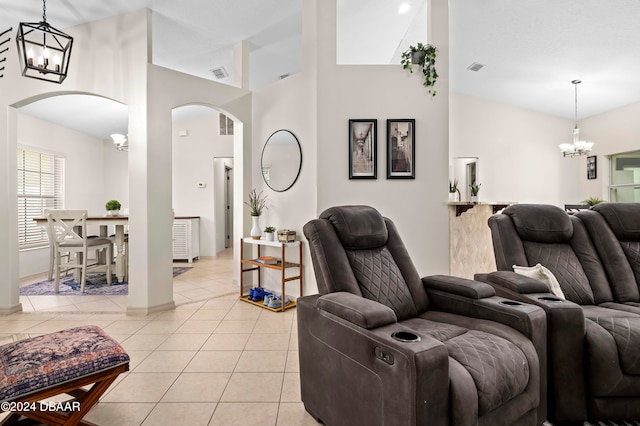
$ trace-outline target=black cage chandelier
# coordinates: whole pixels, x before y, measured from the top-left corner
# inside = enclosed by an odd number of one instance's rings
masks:
[[[16,38],[21,70],[23,76],[56,83],[62,83],[67,76],[73,41],[73,38],[49,25],[46,20],[46,0],[43,0],[43,13],[41,22],[33,23],[20,23]]]

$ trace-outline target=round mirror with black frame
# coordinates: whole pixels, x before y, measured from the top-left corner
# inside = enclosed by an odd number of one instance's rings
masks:
[[[287,130],[278,130],[271,135],[267,140],[263,148],[261,160],[262,175],[265,182],[272,190],[279,192],[283,192],[291,188],[297,180],[300,173],[302,161],[302,155],[300,143],[294,134]]]

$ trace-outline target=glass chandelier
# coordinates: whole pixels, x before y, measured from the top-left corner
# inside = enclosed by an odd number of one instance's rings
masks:
[[[123,151],[127,152],[128,150],[128,136],[120,134],[110,134],[111,138],[118,151]]]
[[[573,157],[577,156],[586,155],[590,153],[594,144],[593,142],[581,141],[580,140],[578,124],[577,103],[578,105],[577,96],[577,85],[581,83],[581,80],[574,80],[570,83],[574,84],[575,92],[575,126],[573,132],[573,142],[570,144],[563,144],[559,145],[561,151],[564,157]]]

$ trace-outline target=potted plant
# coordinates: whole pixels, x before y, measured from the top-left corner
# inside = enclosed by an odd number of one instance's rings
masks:
[[[597,197],[590,197],[582,201],[589,206],[593,206],[605,201]]]
[[[478,194],[481,184],[476,184],[475,180],[470,186],[471,196],[471,202],[478,202]]]
[[[269,241],[274,241],[274,234],[276,230],[276,228],[272,226],[268,226],[264,229],[266,240]]]
[[[263,211],[263,210],[267,208],[266,205],[267,196],[263,195],[263,191],[257,192],[255,188],[250,191],[249,196],[249,201],[243,203],[250,207],[250,213],[252,217],[252,226],[251,230],[250,235],[253,239],[260,239],[262,233],[259,224],[259,218]]]
[[[110,216],[117,216],[119,215],[119,211],[121,207],[121,203],[119,201],[115,200],[109,200],[105,205],[105,209],[107,210],[107,214]]]
[[[460,192],[458,186],[458,179],[454,179],[453,181],[449,180],[449,202],[453,202],[461,200],[460,199]],[[456,194],[456,192],[458,196],[456,200]]]
[[[413,64],[418,65],[424,77],[423,85],[428,89],[428,93],[435,97],[437,92],[433,88],[437,80],[438,76],[435,65],[438,50],[434,45],[418,43],[417,46],[410,46],[401,56],[401,64],[403,68],[409,71],[409,73],[413,73]]]

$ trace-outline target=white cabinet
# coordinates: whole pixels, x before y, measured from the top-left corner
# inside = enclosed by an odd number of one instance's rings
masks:
[[[195,259],[199,257],[199,217],[176,217],[174,221],[173,230],[173,260],[188,260],[190,264]]]

